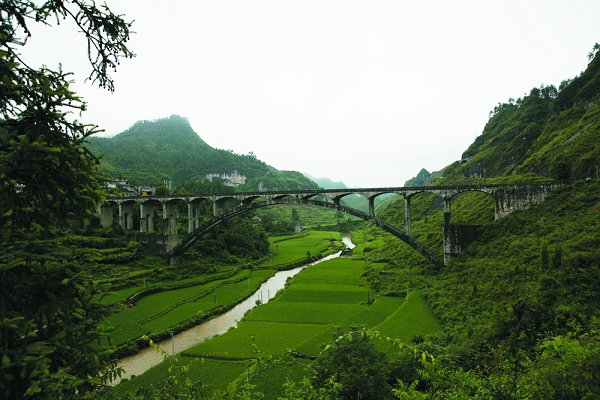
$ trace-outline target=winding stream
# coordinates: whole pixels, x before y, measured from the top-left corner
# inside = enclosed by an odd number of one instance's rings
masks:
[[[274,276],[264,282],[256,292],[230,310],[212,319],[174,335],[172,339],[167,339],[158,343],[159,347],[169,354],[179,353],[215,335],[224,333],[232,327],[235,327],[247,311],[257,306],[257,299],[265,303],[271,300],[285,285],[287,279],[299,273],[302,269],[340,256],[341,251],[308,264],[291,270],[277,272]],[[163,355],[151,348],[146,348],[135,354],[122,358],[117,362],[117,367],[122,367],[125,371],[122,377],[113,381],[111,385],[116,385],[124,378],[130,378],[134,375],[139,375],[163,361]],[[347,247],[354,248],[349,236],[343,235],[342,240]]]

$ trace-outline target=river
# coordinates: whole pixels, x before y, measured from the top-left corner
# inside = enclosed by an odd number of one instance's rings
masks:
[[[231,328],[237,326],[238,321],[240,321],[247,311],[257,306],[257,299],[265,303],[271,300],[285,285],[287,279],[294,276],[304,268],[341,256],[341,251],[308,264],[291,270],[277,272],[274,276],[263,283],[255,293],[228,311],[212,319],[174,335],[172,339],[163,340],[157,344],[166,354],[177,354],[213,336],[224,333]],[[116,385],[124,378],[129,378],[135,375],[139,375],[163,361],[163,355],[151,348],[146,348],[133,355],[118,360],[117,366],[123,368],[125,372],[122,377],[115,380],[111,384]],[[354,248],[349,236],[343,235],[342,240],[347,247]]]

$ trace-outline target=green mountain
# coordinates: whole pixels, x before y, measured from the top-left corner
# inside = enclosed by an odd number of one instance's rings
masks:
[[[501,178],[505,180],[513,176],[540,176],[560,179],[596,177],[600,157],[600,57],[595,56],[585,71],[574,79],[563,81],[558,89],[553,86],[544,86],[532,89],[528,96],[496,105],[482,133],[464,153],[461,161],[453,164],[444,170],[444,176],[462,177],[466,179],[477,178]]]
[[[409,247],[374,227],[365,231],[364,257],[372,267],[366,275],[372,286],[381,293],[400,293],[408,287],[426,289],[429,306],[442,324],[444,333],[436,337],[413,338],[418,353],[428,351],[413,369],[414,377],[405,382],[396,395],[400,398],[539,398],[552,399],[597,398],[600,393],[600,246],[600,182],[596,176],[600,162],[600,56],[596,55],[582,74],[560,86],[535,88],[524,98],[497,105],[482,133],[465,152],[461,160],[445,168],[440,179],[425,178],[427,184],[509,182],[549,179],[571,179],[549,195],[545,202],[528,210],[516,212],[494,222],[494,200],[484,193],[466,193],[452,200],[452,222],[480,225],[478,239],[441,270],[435,270]],[[411,200],[412,233],[416,239],[441,253],[444,218],[440,197],[421,193]],[[404,217],[404,202],[391,201],[377,216],[402,228]],[[421,172],[412,182],[419,183],[426,174]]]
[[[125,131],[111,138],[92,137],[87,144],[92,152],[103,155],[102,165],[107,174],[113,178],[124,177],[135,183],[152,185],[163,179],[172,179],[176,187],[185,187],[188,191],[201,188],[207,183],[206,174],[231,174],[235,171],[247,178],[246,183],[239,188],[245,190],[257,190],[260,184],[263,188],[291,189],[316,187],[315,183],[294,171],[279,171],[256,158],[253,154],[244,155],[236,154],[231,151],[213,148],[201,139],[185,118],[173,115],[167,118],[150,121],[139,121]]]

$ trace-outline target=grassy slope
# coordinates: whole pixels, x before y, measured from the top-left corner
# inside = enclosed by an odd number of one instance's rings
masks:
[[[445,352],[452,353],[452,348],[461,347],[463,367],[469,367],[486,355],[478,349],[486,349],[493,337],[497,337],[499,326],[509,319],[515,304],[524,303],[542,307],[552,321],[549,326],[555,335],[569,331],[569,323],[586,326],[594,314],[600,301],[598,282],[598,261],[600,257],[600,184],[596,182],[580,182],[564,186],[551,194],[545,202],[528,210],[514,213],[499,221],[485,224],[480,239],[442,271],[436,272],[412,250],[393,237],[372,228],[360,233],[367,242],[366,247],[373,246],[379,250],[361,253],[371,266],[367,274],[370,283],[382,292],[402,292],[408,287],[428,287],[427,298],[434,314],[442,323],[448,335],[444,340]],[[416,223],[423,241],[432,247],[441,246],[441,225],[435,226],[441,215],[441,210],[431,210],[416,217]],[[463,198],[462,204],[453,205],[453,212],[461,213],[464,222],[479,222],[469,209],[476,210],[482,198],[469,194]],[[553,258],[557,248],[563,253],[560,267],[553,267]],[[546,245],[549,256],[548,267],[542,267],[541,252]],[[388,217],[393,218],[402,207],[387,210]],[[438,236],[434,241],[422,232]],[[532,335],[542,335],[543,331],[537,333],[533,327]],[[425,217],[433,225],[428,228],[425,222]]]

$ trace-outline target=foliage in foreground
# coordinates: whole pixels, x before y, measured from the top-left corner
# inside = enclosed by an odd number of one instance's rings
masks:
[[[44,67],[33,69],[22,61],[18,52],[31,35],[27,24],[73,19],[87,39],[92,81],[112,91],[114,85],[107,71],[115,68],[121,58],[134,56],[126,46],[131,25],[105,7],[100,8],[83,0],[50,1],[40,2],[18,0],[0,2],[0,75],[2,79],[0,93],[0,243],[3,248],[0,265],[0,326],[2,358],[0,369],[0,397],[9,399],[26,398],[80,398],[102,382],[111,369],[93,345],[101,336],[99,325],[104,311],[92,301],[95,294],[90,278],[80,272],[86,257],[75,248],[59,246],[53,240],[56,226],[66,226],[71,220],[80,223],[90,216],[101,197],[98,187],[97,159],[85,149],[84,140],[97,129],[73,119],[69,113],[85,111],[85,104],[69,87],[69,73]]]

